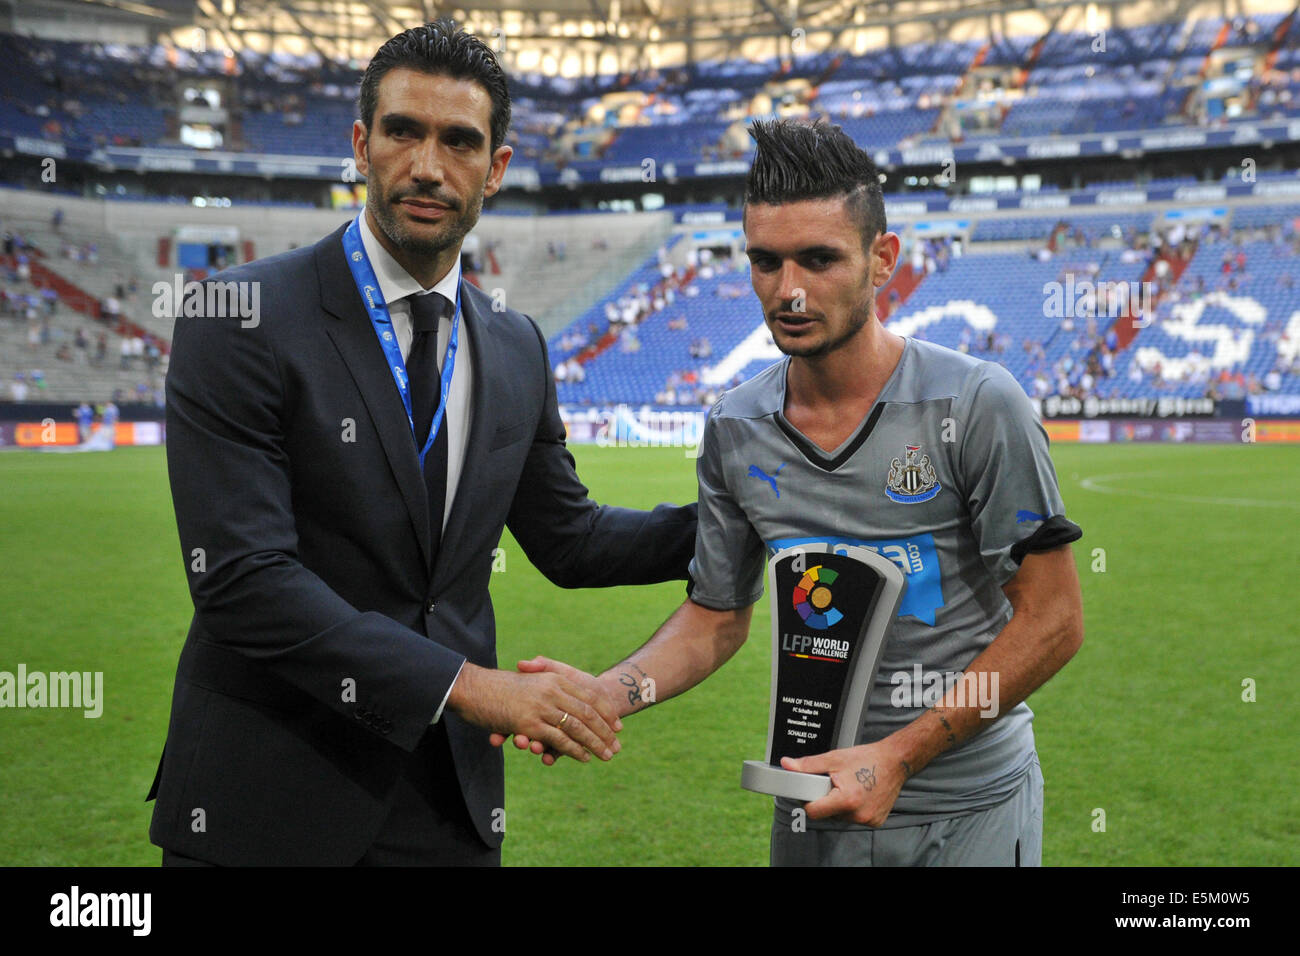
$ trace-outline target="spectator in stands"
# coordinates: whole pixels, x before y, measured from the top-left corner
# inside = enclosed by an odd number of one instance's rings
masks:
[[[89,340],[83,328],[78,328],[76,333],[74,342],[76,350],[76,360],[78,364],[85,365],[89,363]]]
[[[120,370],[126,370],[130,368],[132,353],[132,348],[130,339],[124,336],[120,339],[119,353],[120,351]]]
[[[11,399],[16,402],[22,402],[26,401],[28,393],[28,386],[26,381],[26,377],[22,372],[18,372],[15,376],[10,386]]]
[[[96,346],[93,363],[96,366],[102,366],[106,359],[107,345],[107,337],[106,333],[101,331],[97,338]]]

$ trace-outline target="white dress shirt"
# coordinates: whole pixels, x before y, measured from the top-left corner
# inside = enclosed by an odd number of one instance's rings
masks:
[[[370,230],[366,216],[362,215],[361,237],[386,303],[404,362],[408,358],[413,338],[409,297],[438,292],[454,305],[461,274],[459,255],[447,274],[429,290],[425,290],[384,248]],[[474,373],[468,328],[462,309],[457,356],[443,426],[448,429],[448,464],[443,525],[444,529],[452,508],[467,450]],[[451,319],[445,318],[439,322],[439,343],[438,368],[442,370],[450,337]]]
[[[459,255],[447,274],[428,291],[399,264],[372,233],[364,213],[361,217],[361,238],[387,307],[404,361],[408,358],[413,338],[410,301],[411,296],[439,293],[454,305],[461,274]],[[459,326],[457,355],[442,427],[447,429],[448,456],[443,529],[451,511],[465,459],[468,441],[474,373],[468,326],[464,320],[463,308]],[[439,343],[438,368],[442,370],[450,337],[451,318],[443,318],[439,324]],[[439,721],[446,702],[445,696],[431,723]],[[455,683],[454,679],[447,692],[448,698]]]

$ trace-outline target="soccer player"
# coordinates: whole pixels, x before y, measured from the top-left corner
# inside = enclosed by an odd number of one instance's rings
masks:
[[[711,410],[698,459],[699,526],[689,598],[641,649],[597,679],[625,715],[649,705],[637,691],[649,677],[660,702],[695,685],[729,659],[748,636],[752,606],[761,596],[766,557],[783,548],[813,542],[870,546],[897,562],[909,584],[886,645],[856,747],[784,761],[785,769],[829,775],[834,789],[806,806],[807,827],[799,826],[798,803],[776,800],[770,857],[773,865],[1040,865],[1043,787],[1026,698],[1067,662],[1083,641],[1080,589],[1070,544],[1082,531],[1065,517],[1046,437],[1023,390],[1003,367],[888,331],[875,316],[875,297],[898,262],[899,236],[887,231],[878,169],[838,127],[775,120],[750,127],[758,149],[747,183],[744,223],[752,283],[774,340],[786,358],[723,396]],[[524,669],[572,669],[538,657]]]
[[[120,416],[120,411],[114,402],[110,400],[103,407],[100,417],[100,432],[98,444],[104,449],[111,450],[115,448],[115,429]]]
[[[84,401],[74,410],[74,418],[78,426],[79,442],[83,444],[88,441],[92,431],[92,425],[95,414],[94,409]]]

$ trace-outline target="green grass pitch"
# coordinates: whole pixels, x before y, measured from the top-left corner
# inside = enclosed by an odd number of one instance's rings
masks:
[[[1046,786],[1044,862],[1049,865],[1293,865],[1300,822],[1300,776],[1295,759],[1300,648],[1296,594],[1300,448],[1256,446],[1056,446],[1053,450],[1069,515],[1086,531],[1074,548],[1085,595],[1086,641],[1077,658],[1030,699]],[[165,734],[174,669],[190,613],[161,448],[140,448],[95,455],[0,454],[0,669],[104,671],[105,699],[102,718],[65,710],[0,710],[0,865],[156,865],[161,854],[148,843],[146,793]],[[627,721],[622,752],[611,764],[563,762],[552,769],[510,747],[507,764],[506,865],[766,864],[771,801],[739,788],[740,762],[763,754],[768,693],[769,620],[761,602],[750,641],[728,665],[693,692]],[[685,596],[681,583],[615,591],[561,591],[545,582],[506,535],[505,570],[493,579],[502,664],[541,652],[589,669],[605,668],[644,640]],[[693,464],[680,450],[575,448],[580,473],[597,499],[639,507],[694,498]],[[1254,702],[1242,700],[1247,681],[1254,683]]]

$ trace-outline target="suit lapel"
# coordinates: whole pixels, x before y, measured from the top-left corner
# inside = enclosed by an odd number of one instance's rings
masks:
[[[343,227],[315,246],[322,307],[333,317],[325,322],[325,329],[346,364],[372,419],[395,480],[404,500],[427,567],[431,556],[427,497],[412,434],[403,404],[351,273],[342,244]],[[476,408],[482,401],[476,393]]]
[[[456,571],[455,557],[466,534],[471,516],[479,511],[476,500],[482,484],[478,474],[487,456],[495,420],[491,410],[492,382],[504,367],[492,325],[494,318],[492,311],[480,307],[478,290],[469,283],[462,280],[462,321],[470,327],[470,349],[474,372],[469,435],[452,509],[445,526],[437,563],[433,575],[433,591],[438,592]]]

